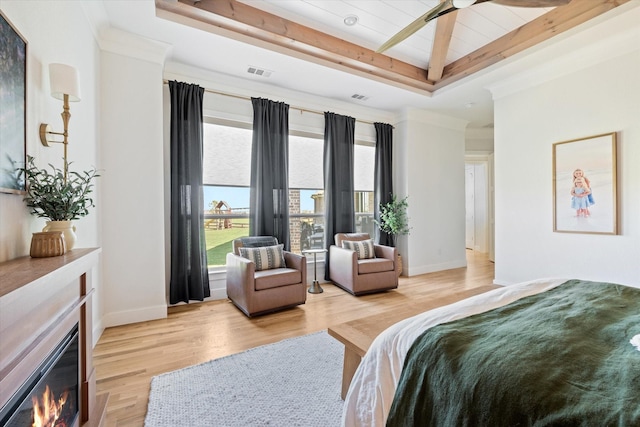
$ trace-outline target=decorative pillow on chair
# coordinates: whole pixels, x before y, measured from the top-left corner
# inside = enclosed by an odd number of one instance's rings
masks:
[[[240,247],[239,250],[241,256],[255,263],[255,270],[258,271],[286,267],[283,249],[283,244],[278,244],[280,245],[250,248]]]
[[[366,259],[375,258],[374,246],[372,238],[368,240],[356,241],[342,240],[342,247],[346,249],[355,250],[358,259]]]

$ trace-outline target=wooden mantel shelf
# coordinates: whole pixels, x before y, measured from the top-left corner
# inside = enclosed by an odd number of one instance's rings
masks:
[[[76,248],[61,256],[44,258],[33,258],[26,256],[0,263],[0,360],[0,408],[7,403],[14,392],[20,388],[62,338],[77,324],[79,329],[79,424],[83,427],[104,425],[108,395],[96,396],[95,373],[92,358],[92,296],[91,271],[98,264],[101,248]]]
[[[77,277],[81,274],[86,271],[86,265],[96,265],[100,248],[85,248],[83,249],[74,249],[61,256],[42,258],[33,258],[26,256],[0,263],[0,298],[28,284],[33,284],[37,286],[39,282],[47,282],[62,279]],[[74,274],[75,269],[80,273]]]

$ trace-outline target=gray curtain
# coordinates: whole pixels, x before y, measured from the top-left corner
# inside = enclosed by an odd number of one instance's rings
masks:
[[[334,242],[334,234],[342,232],[355,232],[354,191],[354,157],[355,119],[351,117],[325,112],[324,149],[324,180],[325,202],[325,244],[327,250]],[[325,279],[329,281],[329,269],[330,261],[328,252],[325,259]]]
[[[374,174],[374,218],[379,221],[380,209],[380,204],[385,204],[391,201],[393,189],[392,162],[392,157],[393,147],[392,140],[393,128],[390,124],[378,123],[374,123],[376,134],[375,165]],[[386,233],[381,231],[376,226],[376,242],[382,245],[393,246],[394,240]]]
[[[204,89],[196,85],[169,81],[171,109],[170,140],[171,191],[170,224],[171,245],[170,304],[181,302],[187,303],[191,300],[202,300],[210,295],[204,227],[203,174],[203,113],[202,105]]]
[[[289,138],[288,117],[289,107],[286,103],[272,101],[260,98],[252,98],[253,110],[253,129],[251,165],[250,204],[250,236],[256,236],[267,235],[276,237],[287,251],[290,247],[289,234],[288,177],[288,146]]]

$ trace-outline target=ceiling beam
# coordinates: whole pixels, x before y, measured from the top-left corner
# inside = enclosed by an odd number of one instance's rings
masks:
[[[454,27],[457,19],[458,11],[456,11],[439,17],[436,21],[436,27],[431,54],[429,61],[427,76],[428,80],[436,82],[440,80],[442,77],[444,70],[446,58],[448,53]]]
[[[443,77],[436,85],[436,90],[461,79],[551,38],[556,35],[571,29],[623,4],[630,0],[573,0],[569,4],[557,7],[545,14],[467,55],[445,66]]]
[[[252,7],[234,0],[203,0],[196,2],[189,0],[156,0],[156,9],[170,13],[158,15],[194,26],[207,31],[304,59],[400,87],[429,94],[433,91],[433,82],[427,81],[426,70],[398,60],[324,33]],[[174,19],[176,15],[189,21]]]

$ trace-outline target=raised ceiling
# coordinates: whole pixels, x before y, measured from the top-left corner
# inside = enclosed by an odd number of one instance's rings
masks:
[[[454,12],[429,23],[423,30],[382,54],[374,52],[385,41],[417,17],[436,5],[438,1],[381,1],[313,0],[309,1],[273,0],[254,1],[218,0],[156,0],[156,7],[160,10],[197,22],[200,27],[269,49],[332,67],[410,90],[429,93],[433,92],[587,21],[629,0],[573,0],[567,5],[554,8],[525,8],[509,7],[487,2]],[[358,16],[358,23],[351,27],[344,26],[343,19],[350,15]]]
[[[561,71],[566,58],[573,58],[630,25],[623,17],[629,10],[640,8],[640,0],[572,0],[580,6],[586,3],[594,7],[575,17],[550,15],[560,9],[507,8],[493,4],[479,4],[458,12],[449,47],[444,58],[443,72],[454,71],[452,64],[465,65],[466,71],[434,84],[426,78],[432,55],[437,23],[431,23],[395,47],[380,55],[374,53],[381,44],[411,21],[438,3],[434,0],[259,0],[238,2],[226,0],[204,0],[197,4],[175,0],[105,0],[86,3],[101,20],[93,24],[106,36],[111,29],[118,45],[123,45],[116,31],[121,30],[168,47],[165,63],[165,78],[183,78],[240,97],[263,96],[318,110],[324,110],[329,99],[335,112],[376,120],[407,108],[424,109],[467,121],[469,129],[491,127],[493,122],[493,99],[487,88],[513,76],[532,72],[542,67],[545,73]],[[526,25],[542,17],[554,33],[598,13],[603,15],[515,55],[514,48],[501,50],[492,42],[513,32],[513,26]],[[487,52],[494,62],[482,62],[472,69],[463,60],[488,48],[488,44],[499,53]],[[350,28],[343,24],[344,16],[358,15],[358,23]],[[312,40],[298,40],[289,32],[295,27]],[[204,10],[215,5],[224,8],[229,16]],[[404,66],[416,73],[409,79],[398,72]],[[246,71],[255,68],[268,70],[264,75],[251,74]],[[314,41],[326,41],[323,45],[314,45]],[[380,64],[392,64],[386,70]],[[256,20],[246,24],[250,16]]]

